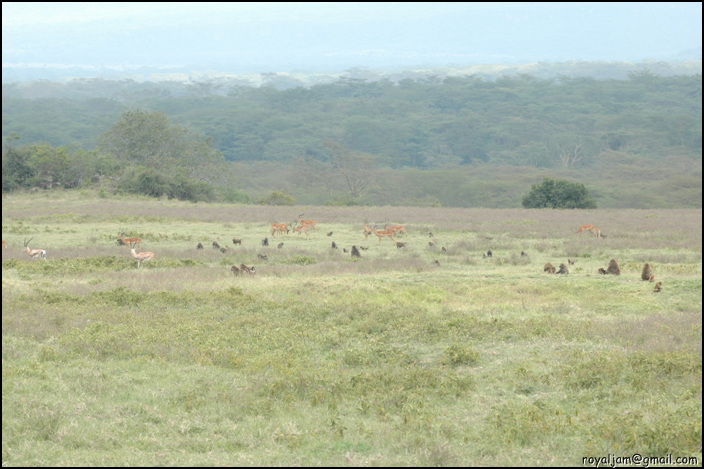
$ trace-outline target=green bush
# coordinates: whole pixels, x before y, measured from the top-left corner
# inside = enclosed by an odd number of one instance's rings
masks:
[[[582,183],[571,183],[565,180],[560,180],[556,181],[551,178],[545,177],[540,185],[533,184],[529,194],[523,198],[522,204],[524,208],[534,208],[593,209],[597,208],[596,201],[590,196],[588,191]]]

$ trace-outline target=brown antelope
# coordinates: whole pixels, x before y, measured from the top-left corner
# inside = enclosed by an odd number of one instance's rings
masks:
[[[30,240],[25,240],[24,244],[26,252],[29,256],[35,259],[40,258],[43,260],[46,260],[46,251],[42,249],[30,249],[29,247],[29,243],[33,238],[28,239]]]
[[[155,258],[155,254],[152,252],[143,252],[137,253],[135,250],[135,246],[133,243],[131,246],[131,253],[132,257],[136,259],[138,262],[138,268],[142,267],[141,266],[141,263],[144,262],[149,261]]]
[[[385,229],[389,231],[394,231],[392,232],[401,234],[399,233],[407,234],[407,233],[404,226],[400,225],[392,225],[394,226],[385,225]]]
[[[296,231],[299,236],[302,233],[300,232],[305,232],[307,239],[309,236],[308,228],[312,225],[304,224],[303,224],[296,226],[293,230],[295,233]]]
[[[394,231],[387,230],[381,231],[377,231],[376,229],[372,228],[372,232],[378,236],[379,240],[379,246],[381,243],[381,241],[383,237],[389,237],[395,245],[396,241],[393,236],[394,235]]]
[[[289,233],[289,229],[287,224],[283,223],[273,223],[272,226],[271,231],[271,235],[274,236],[278,233],[284,234],[283,233],[287,234]]]
[[[365,240],[367,240],[369,235],[372,233],[372,230],[365,225],[367,224],[363,225],[364,229],[364,232]]]
[[[125,234],[123,231],[119,236],[117,240],[118,244],[123,245],[130,246],[135,243],[138,248],[142,245],[141,244],[142,239],[138,237],[135,237],[125,238]]]
[[[7,244],[5,240],[2,240],[2,247],[3,249],[7,249],[8,245],[7,247]]]
[[[297,221],[302,225],[308,225],[312,228],[317,231],[316,223],[318,223],[316,221],[312,220],[302,220],[301,218],[303,215],[303,213],[299,215]]]
[[[588,231],[592,233],[593,233],[594,227],[594,225],[588,224],[584,224],[586,225],[581,225],[578,229],[577,234],[585,232],[583,231]]]

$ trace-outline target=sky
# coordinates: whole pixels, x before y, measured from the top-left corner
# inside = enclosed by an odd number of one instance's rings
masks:
[[[170,70],[212,70],[235,73],[340,71],[356,67],[381,68],[407,68],[568,61],[668,61],[701,60],[702,3],[359,3],[188,3],[64,3],[2,2],[2,40],[3,82],[25,78],[55,78],[63,74],[105,75],[143,68]]]

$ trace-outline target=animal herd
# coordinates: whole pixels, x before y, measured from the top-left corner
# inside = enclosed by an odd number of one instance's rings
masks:
[[[371,228],[363,223],[363,234],[366,240],[371,233],[377,236],[381,246],[382,239],[388,237],[397,249],[404,248],[408,243],[395,240],[395,236],[407,235],[404,225],[385,225],[384,230],[378,231],[375,225]],[[287,235],[292,231],[300,234],[302,232],[309,236],[309,229],[317,231],[316,220],[303,220],[301,213],[296,220],[296,224],[272,223],[270,233],[271,237]],[[145,251],[137,252],[141,247],[142,238],[136,237],[125,237],[125,232],[120,231],[117,241],[118,245],[125,245],[130,247],[130,255],[137,260],[137,267],[140,268],[142,263],[156,258],[155,253]],[[574,266],[575,260],[569,259],[567,264],[561,263],[557,269],[548,261],[543,267],[543,271],[550,274],[565,275],[569,274],[568,264]],[[26,254],[35,259],[47,260],[47,251],[43,249],[32,249],[29,245],[33,238],[23,240]],[[621,271],[617,260],[612,258],[606,268],[599,268],[597,273],[601,275],[620,275]],[[240,264],[240,266],[232,265],[231,270],[235,276],[244,275],[251,275],[255,273],[255,267]],[[590,232],[597,238],[606,238],[599,228],[589,224],[579,226],[577,234]],[[655,282],[655,277],[651,263],[645,263],[641,272],[642,281]],[[351,257],[361,258],[360,249],[365,250],[369,248],[355,245],[351,247]],[[212,247],[226,254],[230,250],[219,245],[216,241],[212,241]],[[653,292],[658,292],[662,291],[662,281],[655,283]],[[232,238],[233,245],[243,245],[242,239]],[[492,250],[482,254],[482,258],[493,258]],[[266,237],[261,241],[262,246],[268,246],[270,241]],[[259,260],[268,261],[267,255],[257,254]],[[195,248],[199,250],[204,249],[203,244],[199,242]],[[8,248],[7,241],[3,240],[2,244],[3,250]],[[429,247],[436,248],[435,241],[429,241]],[[285,243],[279,242],[277,248],[282,249]],[[333,240],[331,248],[337,249],[337,245]],[[521,257],[527,257],[527,253],[521,250]],[[436,239],[431,231],[428,237]],[[333,232],[329,231],[326,236],[332,236]],[[443,245],[442,252],[448,252]],[[349,252],[345,247],[342,252]],[[435,264],[441,265],[436,259]]]

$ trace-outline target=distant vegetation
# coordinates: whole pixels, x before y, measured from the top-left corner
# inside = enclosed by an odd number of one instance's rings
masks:
[[[701,75],[662,77],[643,71],[631,73],[626,80],[571,78],[540,79],[524,75],[487,80],[474,76],[370,81],[347,77],[331,83],[285,89],[268,86],[255,87],[211,82],[196,85],[150,84],[101,80],[78,81],[63,85],[47,83],[44,98],[26,99],[20,85],[3,85],[3,136],[17,135],[29,169],[23,184],[5,180],[7,147],[3,153],[3,191],[31,184],[47,186],[47,177],[38,169],[36,151],[57,152],[81,160],[82,169],[70,178],[78,185],[87,185],[94,174],[118,178],[142,163],[114,155],[114,148],[99,144],[128,112],[159,112],[160,119],[201,144],[213,146],[206,154],[220,154],[227,168],[215,171],[209,162],[199,176],[192,175],[198,164],[184,174],[172,175],[217,187],[237,188],[238,194],[200,189],[198,199],[261,200],[278,191],[292,196],[296,203],[372,205],[376,204],[520,207],[531,186],[546,177],[558,177],[585,184],[600,207],[701,207]],[[52,98],[52,87],[62,94],[71,98]],[[101,163],[87,169],[85,158]],[[170,156],[182,160],[177,148]],[[96,98],[102,88],[105,98]]]

